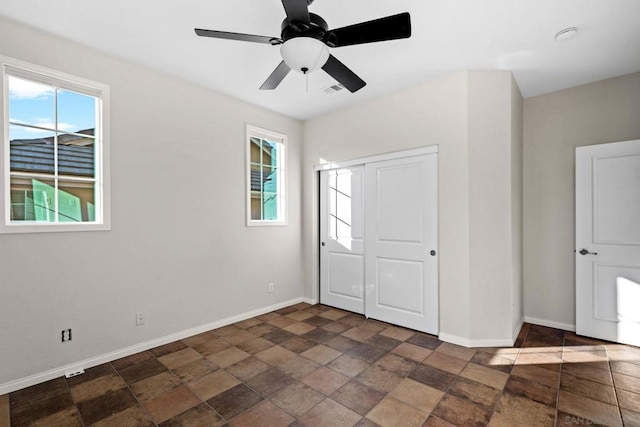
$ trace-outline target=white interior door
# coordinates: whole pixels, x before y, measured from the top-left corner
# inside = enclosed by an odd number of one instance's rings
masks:
[[[365,207],[366,211],[365,230],[365,273],[366,285],[365,310],[366,316],[433,334],[438,333],[437,181],[437,153],[365,164]]]
[[[576,328],[577,334],[640,346],[640,140],[576,148]]]
[[[321,172],[320,199],[320,237],[321,241],[320,260],[321,269],[320,276],[320,299],[321,303],[362,314],[364,313],[364,231],[363,227],[364,213],[363,197],[364,193],[364,166],[356,166],[346,168]]]

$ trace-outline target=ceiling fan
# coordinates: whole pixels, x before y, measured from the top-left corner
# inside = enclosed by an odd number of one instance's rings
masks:
[[[308,11],[308,7],[314,0],[282,0],[286,15],[281,27],[281,37],[275,37],[202,29],[194,29],[198,36],[276,45],[281,45],[281,62],[262,85],[260,90],[271,90],[277,87],[292,69],[306,74],[321,68],[352,93],[367,85],[363,80],[330,53],[328,48],[334,48],[360,44],[407,38],[411,35],[410,14],[406,12],[336,29],[329,30],[326,21],[319,16]]]

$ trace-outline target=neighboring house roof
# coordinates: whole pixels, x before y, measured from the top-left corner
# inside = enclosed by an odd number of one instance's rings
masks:
[[[10,141],[10,170],[20,172],[54,174],[54,137],[47,138],[23,139],[15,139]],[[90,177],[94,177],[94,166],[95,160],[93,140],[76,135],[63,134],[58,137],[58,175],[68,175]],[[93,135],[94,129],[89,129],[78,132],[84,134]]]

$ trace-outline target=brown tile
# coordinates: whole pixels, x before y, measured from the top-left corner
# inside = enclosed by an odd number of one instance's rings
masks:
[[[276,344],[280,344],[290,339],[297,337],[297,335],[287,331],[277,328],[267,333],[263,335],[262,334],[262,338],[266,339]]]
[[[10,421],[11,426],[27,425],[39,419],[50,416],[73,407],[73,401],[70,394],[67,391],[64,379],[60,378],[55,380],[50,381],[20,390],[9,395]]]
[[[231,347],[216,353],[212,354],[206,357],[215,363],[222,368],[236,363],[244,359],[251,357],[251,355],[235,347]]]
[[[150,351],[153,355],[159,358],[166,355],[186,348],[188,346],[181,341],[176,341],[151,349]]]
[[[404,342],[391,351],[392,353],[397,354],[408,359],[413,360],[417,362],[421,362],[425,360],[432,352],[431,350],[411,344]]]
[[[242,331],[242,329],[237,326],[233,324],[218,328],[210,332],[216,336],[223,337]],[[273,314],[275,313],[270,313]]]
[[[208,400],[207,403],[219,414],[224,418],[229,420],[240,414],[263,400],[263,398],[244,384],[240,384]]]
[[[621,389],[629,391],[636,393],[640,393],[640,378],[638,378],[614,372],[612,373],[614,381],[614,384],[617,389]]]
[[[407,343],[413,344],[431,350],[435,350],[443,343],[435,337],[430,335],[420,333],[415,333],[412,337],[406,340]]]
[[[613,381],[611,373],[608,369],[603,369],[592,367],[586,364],[576,364],[566,363],[562,365],[562,373],[563,375],[567,374],[576,377],[585,379],[609,386],[613,386]]]
[[[286,315],[298,311],[298,309],[293,307],[294,306],[289,306],[281,309],[276,310],[275,312],[282,315]]]
[[[370,364],[360,359],[344,354],[329,363],[327,366],[336,371],[340,373],[349,377],[355,377],[370,366]]]
[[[609,357],[610,361],[624,361],[630,363],[636,364],[640,364],[640,351],[634,348],[626,346],[607,346],[607,350]]]
[[[270,369],[272,367],[264,362],[254,357],[250,357],[232,365],[227,367],[226,371],[230,373],[234,376],[242,381],[245,381],[253,377]]]
[[[361,343],[349,338],[339,335],[324,342],[323,344],[334,349],[344,353],[352,349]]]
[[[322,365],[325,365],[343,354],[338,351],[324,345],[319,344],[314,347],[300,354]]]
[[[558,329],[535,325],[531,325],[523,346],[524,347],[538,347],[561,346],[563,345],[565,331]]]
[[[264,322],[280,317],[281,315],[275,312],[271,312],[255,317],[258,319]]]
[[[241,331],[230,334],[224,337],[224,340],[235,346],[245,342],[256,338],[257,336],[245,330],[241,330]]]
[[[195,380],[187,385],[197,395],[204,401],[209,399],[241,383],[237,379],[227,372],[223,370],[217,370],[217,371]]]
[[[262,323],[251,327],[247,330],[253,334],[260,337],[277,329],[277,328],[272,325],[266,323]]]
[[[560,372],[558,372],[546,369],[533,365],[515,365],[511,373],[512,376],[516,376],[540,383],[552,388],[559,388]]]
[[[608,358],[607,354],[605,350],[597,351],[594,350],[590,351],[569,351],[565,350],[563,354],[563,359],[564,363],[577,363],[600,362],[607,362]]]
[[[128,367],[118,372],[128,385],[134,383],[166,371],[167,369],[164,365],[154,358],[152,358]]]
[[[185,348],[158,358],[159,361],[169,369],[174,369],[186,365],[199,359],[203,357],[200,353],[195,350],[191,348]]]
[[[501,394],[501,391],[477,382],[465,378],[459,377],[450,387],[447,393],[470,401],[474,403],[485,407],[492,410],[497,402]]]
[[[416,363],[410,360],[394,354],[388,354],[376,361],[375,364],[390,372],[395,373],[405,378],[415,367]]]
[[[459,398],[450,394],[446,394],[433,411],[432,415],[456,425],[467,426],[486,426],[491,416],[491,411],[480,406],[474,404],[467,400]]]
[[[373,319],[369,318],[370,319],[365,319],[360,325],[360,327],[364,328],[373,332],[378,333],[384,330],[390,326],[392,326],[390,324]]]
[[[640,427],[640,413],[625,409],[622,409],[621,412],[624,423],[625,426],[630,427]]]
[[[492,354],[484,352],[478,351],[471,360],[474,363],[502,371],[506,373],[510,373],[513,367],[515,358],[511,359],[502,357],[496,354]]]
[[[278,367],[282,372],[291,377],[299,380],[317,369],[321,366],[317,363],[311,360],[301,356],[296,356]]]
[[[187,383],[191,382],[196,379],[204,376],[217,370],[218,366],[210,360],[205,358],[202,358],[173,370],[174,374],[184,382]]]
[[[463,370],[467,363],[467,361],[442,353],[438,352],[431,352],[433,353],[422,362],[425,365],[434,367],[439,369],[445,371],[458,375]]]
[[[333,393],[330,397],[348,408],[363,416],[365,415],[384,398],[385,394],[381,392],[368,387],[356,381],[351,381]]]
[[[429,413],[416,408],[389,396],[387,396],[370,411],[366,417],[383,427],[418,427],[422,425]]]
[[[293,319],[289,317],[283,316],[281,316],[270,320],[266,322],[278,328],[283,328],[297,322]]]
[[[315,342],[303,339],[298,337],[294,337],[283,342],[280,345],[285,348],[299,354],[317,345]]]
[[[299,322],[314,316],[313,314],[303,311],[296,311],[291,313],[286,315],[286,316],[291,318]]]
[[[246,384],[263,396],[266,397],[283,388],[291,384],[296,383],[294,379],[285,374],[279,368],[271,368],[271,369],[256,376],[246,381]]]
[[[610,426],[622,426],[619,411],[617,407],[563,390],[559,390],[558,410],[574,415],[588,419],[593,423],[598,423]]]
[[[356,379],[363,384],[376,390],[387,393],[391,391],[401,383],[404,377],[388,370],[378,365],[373,365],[361,373]]]
[[[320,327],[332,322],[332,320],[322,317],[321,318],[318,314],[308,318],[304,320],[304,322],[310,325],[312,325],[316,327]]]
[[[389,394],[389,395],[422,411],[430,412],[433,410],[444,395],[444,392],[425,385],[410,379],[406,378],[393,390]]]
[[[316,329],[316,327],[303,322],[297,322],[282,328],[285,330],[289,332],[293,333],[297,335],[302,335]]]
[[[509,375],[503,372],[476,364],[472,362],[469,362],[460,375],[464,377],[484,384],[497,389],[503,389]]]
[[[322,343],[328,340],[337,336],[336,334],[325,329],[320,328],[316,328],[316,329],[302,335],[300,336],[307,340],[313,341],[317,343]]]
[[[444,342],[434,351],[438,352],[443,353],[457,358],[463,360],[468,361],[472,359],[476,352],[476,350],[460,346],[455,344]]]
[[[611,371],[629,376],[635,377],[636,378],[640,378],[640,365],[622,361],[610,361]]]
[[[384,336],[377,334],[367,340],[366,343],[373,346],[380,348],[386,351],[390,351],[394,349],[398,346],[403,342],[392,338]]]
[[[148,413],[138,406],[134,406],[103,419],[100,421],[92,425],[92,427],[152,427],[156,425],[151,418]],[[67,426],[67,424],[59,424],[63,425]]]
[[[336,334],[340,334],[346,331],[347,330],[352,328],[353,327],[342,322],[336,321],[335,321],[322,326],[321,327],[321,328]]]
[[[56,379],[25,388],[17,391],[10,394],[10,402],[11,412],[18,406],[20,406],[26,403],[30,404],[35,401],[57,396],[63,394],[67,394],[67,385],[64,378],[56,378]]]
[[[235,323],[235,326],[245,330],[255,326],[263,324],[263,321],[259,319],[255,318],[249,318],[251,319],[246,319],[246,320]]]
[[[321,367],[299,380],[302,382],[316,390],[328,396],[348,382],[350,378],[326,367]]]
[[[375,335],[376,333],[361,327],[355,327],[342,333],[341,336],[343,336],[360,342],[364,342]]]
[[[287,427],[295,420],[291,416],[270,402],[265,400],[233,419],[230,424],[234,427],[264,427],[265,420],[269,420],[269,427]]]
[[[202,403],[182,413],[167,420],[159,425],[161,427],[219,427],[225,424],[225,420],[218,414],[210,408],[204,403]]]
[[[437,417],[431,416],[425,422],[422,427],[455,427],[454,425]]]
[[[173,417],[201,403],[200,399],[193,394],[187,387],[183,386],[162,394],[149,401],[143,402],[143,406],[158,424]]]
[[[39,419],[28,425],[31,427],[48,427],[53,426],[76,427],[82,427],[83,425],[79,414],[75,406]],[[0,426],[9,426],[7,419],[7,424],[3,425],[2,421],[0,421]]]
[[[480,347],[475,349],[479,351],[479,352],[491,354],[500,357],[515,361],[520,351],[520,348],[514,348],[510,347],[506,348],[502,347]]]
[[[366,320],[364,316],[353,313],[350,314],[340,319],[340,322],[348,325],[352,327],[358,326],[358,325],[362,324]]]
[[[255,357],[273,366],[276,366],[286,362],[290,359],[296,357],[296,353],[293,352],[280,346],[274,346],[257,354],[256,353]]]
[[[210,336],[212,338],[207,341],[198,343],[191,346],[191,347],[203,356],[208,356],[212,354],[217,353],[221,351],[231,347],[231,344],[225,341],[224,339]]]
[[[399,327],[392,326],[387,328],[379,333],[380,335],[392,338],[401,341],[405,341],[413,336],[415,332]]]
[[[514,395],[525,397],[534,401],[553,407],[555,407],[557,399],[557,389],[546,386],[526,379],[515,376],[510,376],[506,384],[504,390],[509,392]]]
[[[316,304],[304,310],[305,311],[311,313],[315,315],[320,314],[330,309],[330,307],[322,305],[323,304]]]
[[[352,348],[345,352],[350,355],[361,359],[371,363],[375,362],[387,353],[385,350],[365,343],[359,343]]]
[[[121,371],[127,368],[138,364],[147,360],[154,359],[154,355],[150,351],[145,351],[128,356],[111,362],[111,364],[116,370]]]
[[[106,363],[92,368],[86,369],[84,374],[75,376],[70,378],[66,378],[67,385],[71,388],[82,383],[91,381],[103,376],[117,375],[116,370],[112,367],[110,363]]]
[[[572,393],[588,397],[606,403],[613,405],[617,405],[616,393],[613,387],[608,386],[590,381],[586,379],[576,377],[563,373],[561,376],[560,389],[568,391]]]
[[[325,396],[319,392],[299,382],[295,382],[280,390],[273,394],[270,399],[273,403],[284,410],[288,413],[297,417],[300,417],[323,400],[325,399]]]
[[[124,388],[119,390],[106,393],[98,397],[78,403],[77,407],[85,424],[92,424],[96,422],[132,407],[139,405],[135,398],[128,389]]]
[[[640,394],[630,392],[622,389],[616,390],[619,405],[620,407],[634,411],[640,410]]]
[[[121,377],[116,374],[110,374],[112,375],[101,376],[90,381],[84,382],[70,388],[71,395],[74,401],[77,402],[88,400],[99,396],[107,392],[118,390],[126,386]]]
[[[138,399],[140,401],[145,401],[156,397],[166,392],[182,385],[180,379],[170,372],[164,372],[131,385],[130,389]]]
[[[0,427],[9,427],[9,394],[0,395]]]
[[[347,316],[349,313],[342,310],[334,309],[330,309],[318,315],[322,317],[335,321]]]
[[[533,365],[547,369],[557,371],[559,371],[562,363],[562,352],[543,352],[537,353],[520,353],[517,357],[515,364],[518,365]]]
[[[300,420],[304,426],[311,427],[323,427],[327,426],[338,427],[352,427],[361,419],[360,415],[338,403],[330,399],[326,399],[304,415]]]
[[[442,391],[446,391],[456,378],[456,376],[448,372],[425,365],[418,365],[409,376],[409,378],[431,387],[435,388]]]
[[[220,341],[220,338],[216,334],[209,332],[206,332],[188,337],[183,339],[182,342],[186,345],[190,347],[194,347],[196,345],[201,344],[212,341]]]
[[[504,392],[500,398],[497,404],[493,415],[491,419],[490,426],[500,426],[509,427],[523,425],[540,426],[554,427],[556,411],[548,406],[541,404],[520,396],[517,396]]]

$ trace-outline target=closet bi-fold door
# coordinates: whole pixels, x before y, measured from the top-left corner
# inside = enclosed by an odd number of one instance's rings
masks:
[[[320,178],[320,238],[321,242],[320,255],[321,270],[320,275],[320,301],[324,304],[362,314],[364,313],[364,186],[364,166],[356,166],[339,169],[322,171]]]
[[[366,285],[365,312],[368,317],[433,334],[438,334],[438,289],[437,182],[437,153],[365,164],[365,281]]]

